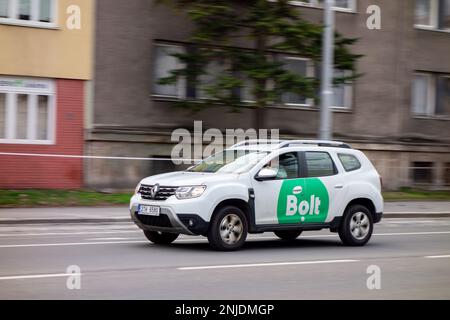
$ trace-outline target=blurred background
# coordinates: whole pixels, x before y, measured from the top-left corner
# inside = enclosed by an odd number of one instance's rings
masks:
[[[210,251],[206,239],[182,235],[170,246],[152,245],[130,219],[129,202],[136,185],[143,177],[185,168],[172,163],[171,155],[180,138],[202,143],[205,151],[212,148],[202,135],[208,128],[225,134],[227,129],[257,129],[279,130],[279,139],[317,139],[321,131],[321,91],[322,26],[324,19],[324,0],[0,0],[0,299],[186,299],[196,301],[203,299],[302,299],[450,299],[450,0],[334,0],[335,32],[334,77],[346,78],[352,70],[352,81],[335,82],[331,104],[332,137],[366,153],[382,177],[384,202],[383,219],[375,228],[371,242],[364,248],[343,246],[336,235],[324,229],[287,243],[271,233],[249,235],[245,250],[228,254]],[[259,33],[244,37],[240,28],[227,32],[237,21],[270,34],[270,40],[277,41],[271,32],[289,39],[276,48],[268,48],[273,43]],[[219,102],[205,86],[217,83],[215,93],[232,92],[227,103]],[[208,49],[217,60],[200,61],[192,54]],[[232,53],[242,60],[238,68],[227,60]],[[191,68],[187,74],[171,78],[183,65]],[[72,281],[75,275],[83,285],[74,288]],[[193,151],[182,158],[199,158]],[[280,89],[277,96],[270,96],[275,87]],[[215,139],[213,147],[224,147]],[[383,284],[374,288],[372,280]],[[277,76],[282,88],[273,81]]]
[[[8,190],[34,189],[79,190],[131,190],[142,177],[178,169],[172,162],[129,158],[169,158],[175,142],[170,140],[172,131],[178,128],[192,129],[195,121],[202,121],[203,129],[251,128],[254,123],[252,109],[243,107],[237,114],[217,107],[195,112],[175,107],[176,103],[195,89],[185,81],[162,85],[157,81],[178,67],[179,62],[172,54],[185,51],[189,44],[194,24],[183,11],[149,0],[0,0],[0,164],[0,188]],[[360,39],[352,47],[352,53],[363,55],[357,62],[357,72],[362,74],[355,82],[335,87],[333,106],[333,139],[345,141],[368,155],[382,176],[385,190],[410,190],[405,188],[429,190],[449,190],[450,184],[450,0],[340,0],[335,3],[336,30],[346,37]],[[316,139],[319,129],[319,105],[313,100],[292,95],[267,107],[265,128],[279,130],[281,139]],[[291,1],[308,21],[320,24],[324,18],[320,0]],[[285,53],[285,63],[292,71],[304,75],[316,72],[308,60]],[[369,5],[378,5],[381,10],[381,29],[370,30],[367,25]],[[122,157],[127,159],[93,158],[89,156]],[[86,157],[66,158],[58,155],[73,155]]]

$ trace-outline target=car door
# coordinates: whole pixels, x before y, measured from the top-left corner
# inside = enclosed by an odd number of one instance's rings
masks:
[[[263,167],[271,167],[277,171],[277,176],[273,179],[261,181],[253,180],[253,187],[255,195],[255,221],[257,225],[266,224],[278,224],[280,216],[278,212],[285,212],[286,203],[284,197],[280,197],[280,193],[286,193],[287,189],[291,192],[301,193],[303,183],[300,178],[300,161],[297,152],[287,152],[275,157]],[[286,223],[286,219],[283,214],[280,219]]]
[[[329,222],[342,211],[341,207],[343,202],[345,189],[343,188],[344,184],[332,157],[329,152],[323,151],[306,151],[301,154],[300,157],[304,167],[306,168],[306,189],[305,196],[309,206],[309,211],[303,215],[303,223],[322,223]],[[300,204],[299,209],[300,215],[305,212]]]

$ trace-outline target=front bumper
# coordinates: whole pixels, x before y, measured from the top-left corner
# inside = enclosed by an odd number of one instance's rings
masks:
[[[374,214],[373,222],[376,223],[380,222],[382,220],[383,212],[378,212]]]
[[[208,223],[204,221],[201,217],[195,214],[176,214],[170,207],[164,206],[160,206],[161,210],[159,216],[155,216],[138,215],[138,203],[130,204],[130,214],[131,218],[136,225],[143,230],[175,233],[191,235],[205,235],[208,228]]]

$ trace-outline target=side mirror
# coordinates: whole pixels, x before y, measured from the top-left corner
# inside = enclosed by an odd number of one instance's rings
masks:
[[[277,171],[271,168],[262,168],[255,177],[256,180],[261,181],[268,180],[276,178],[277,174]]]

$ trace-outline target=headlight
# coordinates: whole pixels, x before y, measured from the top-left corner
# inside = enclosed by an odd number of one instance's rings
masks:
[[[206,188],[206,186],[184,186],[176,189],[175,194],[178,199],[187,199],[194,198],[198,197],[202,195]]]
[[[139,184],[136,186],[134,194],[137,194],[138,193],[141,186],[141,183],[137,183]]]

